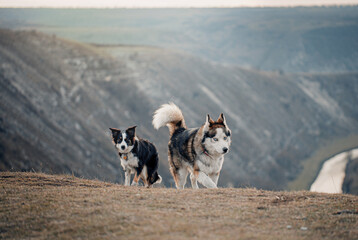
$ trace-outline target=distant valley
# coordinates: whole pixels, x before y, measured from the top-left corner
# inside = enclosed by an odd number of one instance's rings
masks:
[[[0,9],[0,27],[15,29],[33,29],[82,42],[98,44],[116,44],[152,46],[175,50],[184,51],[189,54],[203,58],[213,62],[269,71],[286,72],[337,73],[358,71],[358,6],[350,7],[307,7],[285,8],[244,8],[222,9]]]

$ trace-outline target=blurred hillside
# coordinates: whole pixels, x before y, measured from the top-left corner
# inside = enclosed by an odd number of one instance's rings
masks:
[[[1,86],[0,119],[0,158],[0,169],[29,170],[60,173],[72,173],[77,176],[115,181],[121,180],[118,159],[111,142],[109,131],[109,127],[123,127],[134,123],[131,119],[141,119],[143,115],[149,117],[151,113],[148,109],[148,100],[137,89],[133,83],[121,76],[125,74],[122,64],[88,46],[77,43],[59,39],[35,32],[12,32],[5,30],[0,30],[0,82]],[[145,122],[140,128],[146,134]]]
[[[322,72],[327,73],[358,72],[358,6],[350,7],[315,7],[281,8],[244,8],[222,9],[0,9],[0,27],[16,29],[36,29],[47,33],[82,42],[101,44],[119,44],[156,46],[183,51],[218,63],[243,66],[262,70],[290,72]]]
[[[139,125],[138,135],[154,142],[159,149],[161,161],[160,173],[164,178],[165,185],[173,185],[167,166],[168,129],[155,131],[151,125],[152,112],[163,103],[173,101],[181,107],[189,127],[197,127],[204,123],[206,113],[218,116],[222,111],[226,114],[228,123],[233,132],[233,142],[231,150],[226,158],[219,185],[252,186],[268,189],[283,189],[302,172],[302,162],[322,147],[336,140],[358,135],[358,74],[285,74],[262,72],[217,64],[183,53],[152,47],[88,45],[61,39],[36,32],[0,30],[0,73],[1,85],[0,144],[1,170],[30,170],[59,173],[73,173],[78,176],[122,182],[120,163],[110,141],[108,127],[124,128],[133,125]]]
[[[343,183],[343,193],[348,193],[358,195],[358,158],[350,158],[348,163],[346,167],[346,176]]]
[[[130,79],[137,81],[138,88],[147,96],[159,105],[165,102],[174,101],[182,108],[188,127],[195,127],[204,123],[203,117],[208,113],[213,116],[217,115],[221,112],[225,113],[233,133],[233,145],[225,163],[220,183],[224,184],[231,183],[235,186],[257,186],[272,189],[281,189],[286,187],[287,182],[292,181],[302,172],[302,161],[317,153],[328,145],[331,151],[339,151],[357,145],[358,111],[355,106],[358,102],[358,74],[283,74],[257,71],[211,63],[189,55],[157,48],[114,46],[103,46],[99,47],[127,64],[128,69],[135,73]],[[309,168],[318,170],[318,165],[313,161]],[[167,134],[167,129],[161,129],[160,133]],[[321,153],[322,157],[321,161],[328,156]],[[166,135],[164,143],[169,139]],[[158,139],[161,143],[164,139]]]

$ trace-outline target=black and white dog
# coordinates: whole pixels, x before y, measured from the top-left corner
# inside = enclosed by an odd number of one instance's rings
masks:
[[[197,181],[208,188],[217,188],[217,184],[224,160],[224,156],[229,150],[231,142],[231,132],[226,122],[224,115],[220,114],[219,118],[215,122],[208,114],[204,124],[198,128],[187,128],[182,112],[175,104],[171,103],[162,105],[155,113],[153,117],[153,126],[157,129],[163,126],[169,127],[170,140],[168,145],[169,149],[168,153],[168,157],[171,173],[178,189],[183,189],[185,185],[188,174],[190,173],[190,179],[193,188],[198,188]]]
[[[151,143],[149,141],[137,138],[135,131],[136,126],[126,129],[123,133],[120,129],[112,128],[109,129],[112,131],[112,136],[115,147],[118,151],[122,166],[125,172],[125,186],[130,186],[131,174],[135,175],[133,180],[132,185],[137,185],[140,178],[146,187],[150,187],[153,183],[160,183],[162,180],[161,176],[157,174],[159,160],[157,151],[155,146]]]

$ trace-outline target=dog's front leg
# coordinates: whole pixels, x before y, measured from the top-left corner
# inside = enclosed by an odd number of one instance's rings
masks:
[[[208,176],[213,180],[213,181],[217,186],[218,182],[218,178],[219,180],[220,171],[219,173],[215,173]]]
[[[136,172],[133,180],[133,181],[131,185],[134,186],[138,186],[138,182],[140,178],[140,177]]]
[[[131,173],[130,175],[130,170],[126,169],[128,170],[125,170],[125,181],[124,185],[126,186],[130,186],[130,177]]]
[[[203,185],[208,188],[217,188],[217,186],[210,177],[201,171],[197,171],[194,173],[197,177],[197,180]]]
[[[193,189],[198,189],[199,188],[197,182],[197,177],[194,175],[196,174],[190,173],[190,177],[191,183]]]

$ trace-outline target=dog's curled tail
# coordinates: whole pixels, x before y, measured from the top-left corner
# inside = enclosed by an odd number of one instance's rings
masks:
[[[174,133],[176,129],[181,128],[186,128],[186,127],[183,115],[181,109],[173,103],[168,103],[170,104],[165,104],[155,111],[152,123],[155,129],[159,129],[161,127],[166,125],[169,129],[170,135]]]

